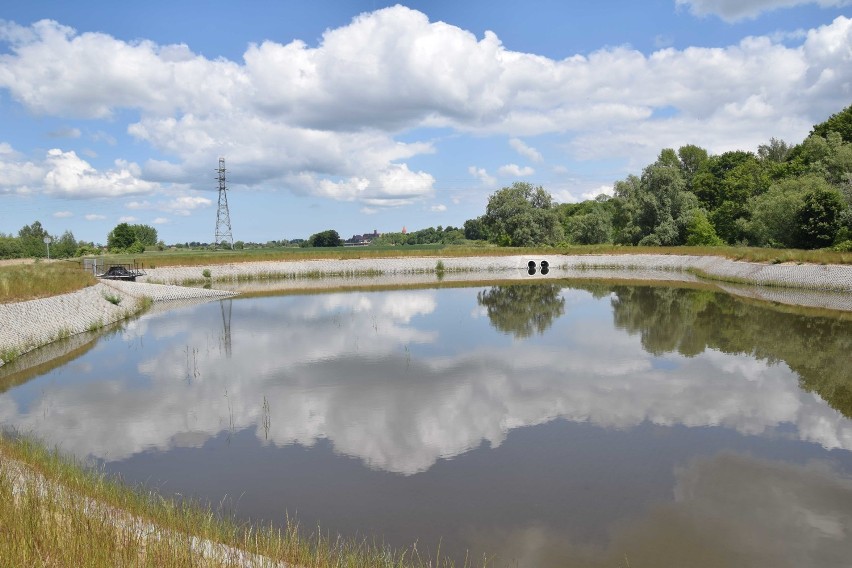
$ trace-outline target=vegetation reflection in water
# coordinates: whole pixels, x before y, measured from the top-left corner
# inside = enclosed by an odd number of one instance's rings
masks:
[[[631,565],[842,565],[852,552],[852,470],[848,359],[852,330],[849,320],[788,313],[703,290],[547,282],[541,285],[260,298],[143,317],[65,366],[0,394],[0,420],[80,455],[98,457],[109,471],[216,502],[226,494],[239,497],[238,514],[267,518],[282,517],[285,509],[349,534],[379,532],[395,543],[433,545],[442,537],[445,552],[490,551],[523,565],[618,566],[627,554]]]

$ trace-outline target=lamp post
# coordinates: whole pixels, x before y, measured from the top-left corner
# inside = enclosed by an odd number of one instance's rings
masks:
[[[48,236],[44,237],[43,241],[46,245],[47,249],[47,258],[49,261],[50,257],[49,245],[52,241],[51,237]]]

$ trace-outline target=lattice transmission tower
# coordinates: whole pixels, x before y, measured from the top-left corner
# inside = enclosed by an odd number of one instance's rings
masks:
[[[214,244],[216,247],[225,245],[225,242],[233,250],[233,239],[227,197],[225,158],[220,156],[218,170],[218,205],[216,226]]]

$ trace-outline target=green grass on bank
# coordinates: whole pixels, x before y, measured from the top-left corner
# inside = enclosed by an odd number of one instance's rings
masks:
[[[447,558],[423,558],[415,549],[397,551],[371,542],[332,537],[317,530],[307,534],[292,520],[283,519],[283,528],[240,524],[224,513],[190,502],[178,502],[144,489],[133,489],[57,454],[30,440],[0,433],[0,566],[168,567],[172,568],[210,566],[216,567],[272,566],[337,567],[448,567],[453,565]],[[245,563],[246,554],[263,556],[263,562]],[[210,542],[212,546],[200,546],[198,538]],[[214,552],[202,554],[204,548]]]
[[[82,271],[78,262],[56,261],[54,262],[38,262],[30,264],[21,264],[0,266],[0,303],[16,302],[68,293],[93,285],[96,281],[92,274]]]

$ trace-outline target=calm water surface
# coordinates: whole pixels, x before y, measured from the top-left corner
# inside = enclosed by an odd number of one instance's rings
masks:
[[[852,323],[838,318],[801,316],[710,292],[672,288],[550,283],[533,285],[249,298],[206,304],[143,317],[98,340],[91,349],[65,365],[20,384],[10,376],[0,382],[0,424],[35,434],[77,456],[96,459],[128,480],[218,503],[225,499],[240,518],[278,520],[294,513],[302,524],[352,536],[377,536],[394,545],[441,550],[455,557],[496,555],[496,566],[608,566],[728,566],[850,566],[852,548]]]

